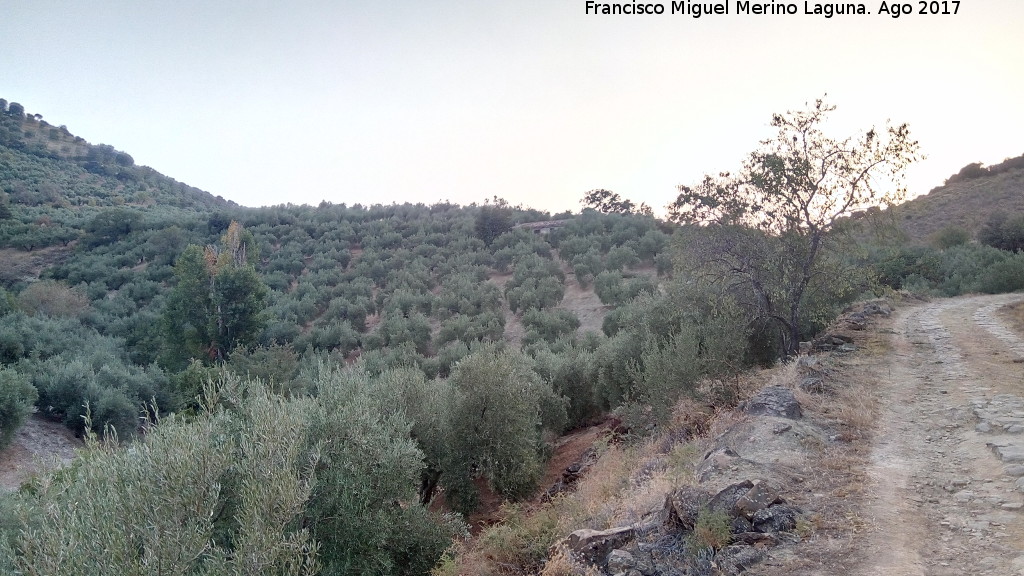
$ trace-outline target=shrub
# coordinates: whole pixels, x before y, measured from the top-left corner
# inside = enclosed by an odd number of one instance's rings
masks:
[[[704,508],[699,511],[689,542],[692,548],[699,550],[710,548],[716,551],[720,550],[729,544],[731,539],[730,521],[728,515],[722,512],[712,511]]]
[[[34,404],[38,397],[37,392],[29,380],[13,369],[0,367],[0,449],[4,448],[10,444],[16,432],[24,423],[33,410]]]
[[[468,512],[475,504],[476,492],[472,479],[483,476],[495,491],[509,499],[519,499],[531,494],[542,474],[540,445],[543,429],[560,431],[565,425],[565,404],[532,369],[531,361],[520,353],[486,346],[460,361],[453,371],[450,380],[453,390],[451,414],[452,442],[448,462],[443,466],[445,483],[451,503],[457,510]]]
[[[78,291],[52,281],[40,281],[30,285],[20,293],[18,299],[20,307],[27,313],[31,315],[39,314],[51,317],[77,317],[86,311],[89,305],[88,299]]]
[[[970,235],[964,228],[950,225],[945,227],[934,234],[931,239],[932,245],[939,249],[945,249],[964,244],[970,241]]]
[[[547,310],[530,309],[522,316],[522,322],[528,333],[523,344],[529,344],[541,339],[551,343],[555,342],[561,336],[573,334],[580,326],[579,320],[571,311],[563,309]]]
[[[121,448],[114,437],[87,436],[86,448],[73,465],[38,485],[28,504],[48,511],[36,516],[37,526],[21,531],[14,550],[0,550],[0,554],[22,574],[68,574],[69,567],[81,574],[151,574],[154,565],[171,574],[201,573],[216,576],[244,573],[270,573],[295,576],[316,574],[315,549],[307,531],[295,522],[311,491],[310,467],[317,459],[303,450],[309,401],[285,401],[248,384],[241,393],[247,400],[230,413],[218,407],[189,421],[168,417],[130,448]],[[218,529],[225,525],[234,527],[228,533]]]

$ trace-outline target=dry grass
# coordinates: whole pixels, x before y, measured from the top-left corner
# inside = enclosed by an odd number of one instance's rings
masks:
[[[814,464],[793,501],[809,510],[798,525],[798,533],[813,549],[840,559],[849,551],[848,535],[864,527],[856,504],[868,485],[862,471],[879,405],[873,393],[875,375],[871,364],[888,352],[885,335],[886,323],[879,329],[857,333],[857,346],[862,352],[833,361],[822,358],[814,368],[824,374],[832,392],[821,394],[804,392],[799,385],[808,370],[792,363],[765,370],[755,370],[727,382],[706,382],[701,386],[715,394],[697,396],[703,401],[685,398],[674,408],[673,417],[659,436],[636,444],[602,444],[598,459],[573,491],[542,505],[525,505],[506,509],[506,521],[488,529],[437,570],[434,576],[534,574],[545,576],[594,576],[593,568],[577,564],[565,550],[551,547],[574,531],[582,528],[601,529],[641,523],[649,513],[660,510],[669,491],[694,482],[694,470],[715,439],[748,417],[736,410],[711,408],[704,402],[709,396],[730,397],[735,402],[747,398],[767,383],[791,388],[804,408],[806,419],[829,430],[840,442],[805,445]],[[704,545],[724,546],[728,539],[710,517],[700,538]],[[818,559],[809,562],[820,566],[827,561]]]
[[[1009,170],[995,175],[956,182],[936,188],[928,193],[894,208],[895,217],[899,226],[904,230],[911,241],[925,243],[933,234],[949,226],[955,226],[965,229],[974,237],[979,228],[996,212],[1024,212],[1024,196],[1019,193],[1024,183],[1024,170]]]

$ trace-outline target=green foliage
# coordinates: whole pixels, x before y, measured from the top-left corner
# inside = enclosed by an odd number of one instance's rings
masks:
[[[496,238],[512,229],[512,211],[503,200],[497,199],[494,205],[485,205],[480,208],[475,220],[474,228],[477,237],[489,247]]]
[[[699,512],[692,532],[689,537],[689,544],[696,551],[707,549],[720,550],[728,545],[731,540],[730,518],[726,513],[702,508]]]
[[[232,349],[253,345],[266,324],[266,318],[263,313],[266,304],[267,290],[249,260],[256,257],[251,234],[247,234],[237,223],[232,222],[218,246],[209,246],[204,249],[194,245],[189,246],[179,258],[175,266],[176,285],[169,297],[163,316],[163,325],[166,343],[165,351],[161,359],[164,366],[176,369],[182,369],[189,359],[225,360]]]
[[[1001,211],[992,216],[979,232],[978,239],[983,244],[1004,250],[1016,252],[1024,251],[1024,214],[1007,215]]]
[[[527,310],[531,308],[543,309],[553,307],[561,301],[564,295],[564,275],[555,262],[531,253],[517,261],[512,279],[506,284],[505,293],[510,309],[514,312]]]
[[[459,511],[469,511],[474,505],[477,492],[471,480],[482,476],[497,493],[514,500],[528,496],[534,490],[542,472],[540,450],[542,430],[560,431],[565,425],[565,404],[533,370],[530,360],[519,353],[487,346],[462,359],[451,374],[452,397],[451,418],[452,428],[449,461],[443,465],[449,501]]]
[[[31,284],[18,295],[18,303],[20,308],[30,315],[39,314],[51,317],[77,317],[83,314],[89,307],[88,299],[78,291],[58,283],[45,280]]]
[[[932,245],[941,250],[964,244],[970,241],[970,235],[964,228],[957,226],[947,226],[934,234],[931,241]]]
[[[876,250],[871,256],[869,262],[878,272],[879,281],[890,288],[952,296],[974,292],[995,293],[1010,292],[1024,288],[1021,272],[1024,255],[1012,253],[985,245],[962,244],[941,251],[930,247],[916,246]]]
[[[643,293],[652,294],[657,293],[657,287],[653,280],[646,276],[638,276],[626,279],[620,271],[603,271],[596,276],[594,283],[594,291],[603,304],[621,306]]]
[[[321,455],[317,468],[317,481],[305,520],[320,543],[324,574],[422,574],[436,563],[459,527],[456,522],[440,518],[417,505],[415,486],[419,483],[423,454],[409,436],[412,428],[401,403],[395,401],[395,386],[377,385],[367,373],[355,369],[339,370],[324,366],[314,381],[318,404],[311,416],[310,446],[320,446]]]
[[[567,428],[575,428],[584,425],[602,412],[602,405],[596,394],[595,384],[598,380],[598,370],[595,352],[571,343],[558,353],[546,348],[537,351],[535,357],[535,369],[550,385],[555,394],[566,399]]]
[[[256,379],[264,383],[276,393],[287,394],[294,392],[301,392],[302,384],[296,381],[299,373],[299,357],[290,347],[278,344],[265,347],[261,346],[251,350],[243,348],[233,353],[226,367],[241,378]]]
[[[578,319],[571,311],[563,309],[543,310],[532,308],[523,314],[522,322],[527,331],[524,344],[529,344],[538,340],[544,340],[551,343],[555,342],[559,337],[574,334],[581,324]]]
[[[13,369],[0,366],[0,449],[6,448],[12,440],[16,432],[24,423],[31,413],[34,404],[38,396],[37,392],[29,380]]]
[[[911,139],[907,125],[888,126],[883,135],[873,128],[856,136],[838,139],[825,136],[820,127],[835,108],[820,100],[805,110],[773,115],[772,124],[779,132],[749,155],[739,175],[706,176],[696,187],[680,186],[676,201],[669,206],[670,218],[682,224],[701,225],[699,231],[689,233],[682,243],[679,272],[736,287],[731,294],[750,317],[778,324],[786,354],[796,354],[805,324],[807,292],[816,281],[820,292],[846,292],[845,287],[830,288],[831,278],[838,278],[842,284],[850,283],[850,276],[823,270],[822,261],[839,262],[839,258],[826,258],[826,253],[840,254],[849,249],[838,242],[837,226],[854,212],[903,199],[904,192],[899,183],[906,166],[918,158],[919,144]]]
[[[236,381],[210,395],[244,394],[246,401],[230,412],[214,407],[191,420],[166,419],[128,449],[121,448],[114,438],[89,436],[86,447],[73,466],[36,486],[29,504],[47,513],[36,517],[39,524],[21,533],[7,559],[23,574],[44,576],[88,574],[111,575],[151,574],[155,565],[164,573],[221,575],[266,573],[300,575],[317,573],[316,546],[305,529],[297,528],[295,522],[309,496],[316,453],[307,451],[305,420],[310,401],[288,401],[267,394],[257,385],[241,385]],[[218,524],[236,525],[229,538],[218,532]]]
[[[82,241],[92,248],[112,243],[130,234],[140,226],[143,217],[137,212],[121,208],[112,208],[99,213],[88,222],[85,227],[86,234]]]

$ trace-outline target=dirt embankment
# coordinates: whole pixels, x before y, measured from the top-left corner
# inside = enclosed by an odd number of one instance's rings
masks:
[[[69,463],[75,456],[75,449],[82,446],[82,442],[74,436],[72,432],[62,425],[33,415],[16,434],[12,444],[0,452],[0,488],[11,490],[15,490],[34,475],[46,469]]]

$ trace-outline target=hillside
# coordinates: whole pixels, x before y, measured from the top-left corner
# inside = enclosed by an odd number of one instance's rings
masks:
[[[17,551],[0,544],[0,573],[70,558],[90,558],[86,572],[102,573],[113,548],[125,566],[163,552],[205,574],[235,573],[238,559],[251,557],[304,574],[421,574],[474,558],[472,545],[461,560],[451,558],[452,544],[472,533],[501,547],[472,574],[517,574],[540,568],[552,544],[582,516],[539,517],[541,533],[522,546],[502,536],[523,528],[547,488],[549,499],[584,475],[570,460],[596,461],[601,452],[633,456],[597,466],[605,487],[586,492],[580,510],[599,509],[584,523],[597,529],[646,513],[698,452],[689,443],[751,392],[761,367],[775,364],[786,350],[851,350],[846,333],[814,338],[849,303],[901,288],[927,293],[1002,292],[1024,288],[1024,254],[968,242],[942,248],[891,244],[852,250],[840,233],[827,239],[789,331],[770,312],[793,288],[791,255],[800,251],[801,235],[727,223],[712,227],[671,224],[603,189],[592,192],[615,203],[554,215],[494,198],[481,204],[333,204],[244,208],[160,175],[110,146],[93,146],[5,101],[0,144],[0,478],[14,489],[37,469],[27,461],[61,423],[85,445],[74,467],[12,492],[0,491],[1,543],[20,542]],[[639,507],[610,515],[600,509],[626,484],[645,491]],[[672,532],[666,549],[684,563],[715,555]],[[507,519],[491,531],[465,521]],[[863,330],[866,316],[850,317],[848,330]],[[503,561],[500,554],[523,549],[529,557]],[[1017,174],[984,170],[973,181]],[[587,448],[607,428],[617,436]],[[786,425],[767,433],[790,441]],[[65,432],[61,457],[76,443]],[[759,547],[763,536],[746,534]]]
[[[1020,156],[989,167],[983,167],[979,164],[970,164],[949,178],[944,185],[935,188],[925,195],[920,196],[894,208],[894,214],[901,228],[912,242],[925,243],[936,233],[947,227],[959,227],[965,229],[973,239],[979,230],[994,214],[1024,213],[1024,156]]]

